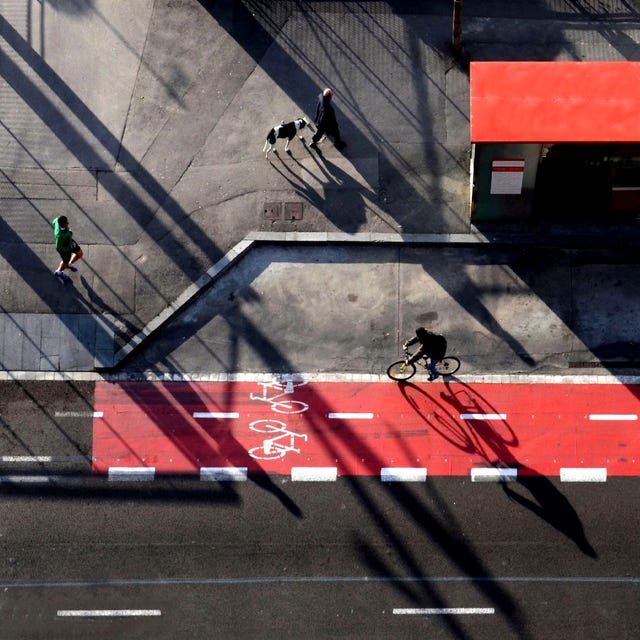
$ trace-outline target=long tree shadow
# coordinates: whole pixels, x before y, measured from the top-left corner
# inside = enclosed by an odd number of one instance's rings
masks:
[[[158,395],[162,398],[162,410],[158,412],[146,411],[146,417],[153,422],[155,428],[171,442],[192,468],[206,467],[209,459],[214,460],[223,459],[232,461],[235,466],[246,466],[249,471],[249,479],[266,492],[271,493],[294,517],[301,518],[302,512],[292,499],[279,487],[257,461],[249,455],[245,447],[234,437],[230,423],[216,421],[216,425],[210,426],[186,414],[186,407],[192,413],[216,405],[222,410],[229,407],[230,393],[224,394],[223,401],[207,397],[206,393],[195,384],[190,382],[174,383],[145,383],[130,382],[117,385],[129,398],[135,406],[148,407],[150,402],[158,402]],[[131,448],[125,441],[124,445],[136,456],[136,447]],[[232,389],[234,383],[227,383],[227,388]],[[142,467],[147,465],[142,461]]]

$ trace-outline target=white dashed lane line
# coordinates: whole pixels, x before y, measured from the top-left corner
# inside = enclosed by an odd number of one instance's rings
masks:
[[[587,417],[592,421],[636,421],[639,417],[635,414],[591,414]]]
[[[291,481],[309,481],[314,482],[333,481],[337,480],[337,467],[291,467]]]
[[[393,615],[480,615],[495,614],[495,609],[493,608],[393,608]]]
[[[507,420],[507,414],[478,413],[476,414],[470,413],[468,414],[460,414],[460,419],[463,420]]]
[[[112,610],[106,609],[98,609],[94,610],[57,610],[57,617],[142,617],[161,616],[161,610],[157,609],[116,609]]]
[[[235,419],[239,418],[239,412],[194,412],[192,416],[196,419]]]
[[[393,468],[381,468],[380,479],[384,482],[425,482],[427,477],[427,468],[404,468],[397,467]]]
[[[200,469],[200,480],[205,481],[246,481],[248,476],[248,471],[247,467],[236,468],[232,467],[204,467]]]
[[[373,413],[364,412],[362,413],[351,413],[347,412],[343,413],[333,412],[328,414],[328,419],[343,419],[348,420],[352,419],[354,420],[361,419],[368,420],[373,419],[374,415]]]
[[[607,468],[560,468],[560,478],[562,482],[606,482],[607,478]]]
[[[56,411],[54,414],[55,417],[60,418],[103,418],[103,411]]]
[[[505,482],[517,480],[517,468],[471,468],[471,478],[472,482]]]
[[[111,481],[152,481],[155,477],[155,467],[109,467],[108,474],[108,479]]]
[[[0,457],[0,462],[5,463],[14,463],[18,464],[25,463],[58,463],[62,464],[83,463],[90,462],[90,457],[78,455],[79,456],[63,456],[41,455],[5,455]]]

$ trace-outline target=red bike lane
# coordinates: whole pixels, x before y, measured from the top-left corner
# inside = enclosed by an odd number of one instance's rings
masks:
[[[449,383],[243,382],[99,382],[96,386],[93,446],[93,471],[107,474],[111,468],[152,468],[163,474],[195,474],[206,468],[246,468],[249,473],[291,474],[293,468],[334,468],[337,475],[380,475],[383,469],[424,469],[428,475],[469,475],[473,469],[517,468],[519,474],[560,475],[561,469],[606,469],[606,475],[635,476],[640,469],[640,446],[639,401],[640,387],[617,384],[469,384],[458,381]]]

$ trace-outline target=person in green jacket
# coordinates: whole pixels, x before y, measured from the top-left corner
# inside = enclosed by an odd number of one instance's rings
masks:
[[[73,272],[76,272],[78,268],[73,265],[84,256],[81,247],[73,240],[73,234],[69,228],[68,218],[65,216],[60,216],[52,221],[54,230],[55,246],[61,258],[58,268],[54,273],[65,282],[70,280],[69,276],[63,272],[68,268]]]

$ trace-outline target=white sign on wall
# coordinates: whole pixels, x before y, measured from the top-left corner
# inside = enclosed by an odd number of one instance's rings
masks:
[[[492,161],[491,185],[490,190],[490,194],[521,194],[522,190],[525,160],[523,159],[497,159]]]

